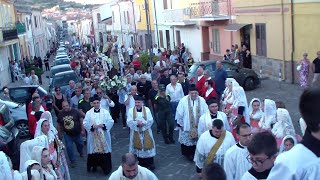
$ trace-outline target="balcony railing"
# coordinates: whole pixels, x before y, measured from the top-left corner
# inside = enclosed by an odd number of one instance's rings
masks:
[[[18,37],[18,33],[16,27],[12,27],[8,28],[9,27],[5,28],[0,28],[0,42],[3,41],[7,41],[11,40],[19,38]]]
[[[201,18],[220,17],[225,17],[230,16],[229,13],[229,7],[228,0],[207,0],[209,1],[205,1],[197,3],[191,3],[190,6],[190,14],[191,18]]]
[[[172,24],[187,23],[190,19],[190,10],[189,8],[186,8],[182,9],[168,9],[163,11],[163,16],[164,22],[169,23],[167,24]]]
[[[25,23],[23,23],[17,22],[16,25],[17,30],[18,34],[22,34],[26,32],[26,28]]]

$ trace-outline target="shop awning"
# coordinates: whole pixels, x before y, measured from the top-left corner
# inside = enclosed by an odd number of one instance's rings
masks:
[[[223,29],[226,31],[237,31],[244,27],[248,25],[252,25],[250,24],[230,24]]]

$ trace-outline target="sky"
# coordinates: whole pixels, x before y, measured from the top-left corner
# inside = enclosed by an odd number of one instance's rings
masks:
[[[104,4],[108,2],[109,1],[111,0],[63,0],[66,1],[73,1],[78,3],[87,4]]]

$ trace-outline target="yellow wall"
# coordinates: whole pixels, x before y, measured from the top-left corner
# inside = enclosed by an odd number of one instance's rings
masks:
[[[141,21],[136,23],[138,31],[139,30],[147,30],[146,15],[145,9],[142,9],[142,5],[144,4],[144,0],[135,0],[135,4],[136,6],[140,6],[140,13]],[[154,29],[154,23],[151,22],[155,21],[153,19],[153,11],[154,9],[153,2],[152,0],[148,0],[149,8],[149,17],[150,17],[149,21],[151,25],[151,31],[155,30]]]
[[[236,12],[236,23],[245,23],[252,24],[252,27],[250,35],[250,46],[252,54],[256,56],[256,36],[255,23],[266,23],[266,34],[267,56],[269,58],[284,60],[291,60],[291,32],[290,9],[290,5],[288,4],[284,5],[284,9],[288,9],[290,10],[284,13],[283,18],[281,12],[250,12],[242,13],[236,11],[239,10],[257,10],[277,8],[281,8],[280,0],[270,0],[266,1],[260,0],[245,0],[247,1],[240,0],[236,0],[234,5]],[[236,36],[236,40],[237,44],[240,44],[240,33],[238,32]]]
[[[296,4],[294,6],[294,14],[295,44],[295,60],[298,60],[302,58],[302,54],[306,51],[309,55],[309,58],[312,62],[316,57],[316,52],[320,50],[319,34],[320,24],[320,2],[316,3],[312,3]]]
[[[4,4],[7,6],[5,6],[8,12],[9,12],[10,12],[12,21],[11,22],[11,23],[15,24],[16,21],[15,16],[14,6],[13,3],[10,2],[10,3],[6,0],[0,0],[1,3],[0,4],[2,6],[0,12],[0,26],[2,25],[3,21],[2,17],[3,18],[7,18],[8,21],[10,21],[8,16],[6,17],[5,17],[3,8],[5,7],[3,6]],[[6,5],[10,5],[9,11],[8,10],[8,6]]]

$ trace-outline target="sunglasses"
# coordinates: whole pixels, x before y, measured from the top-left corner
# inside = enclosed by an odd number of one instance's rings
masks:
[[[60,91],[60,89],[56,89],[58,90],[54,90],[56,91]]]

